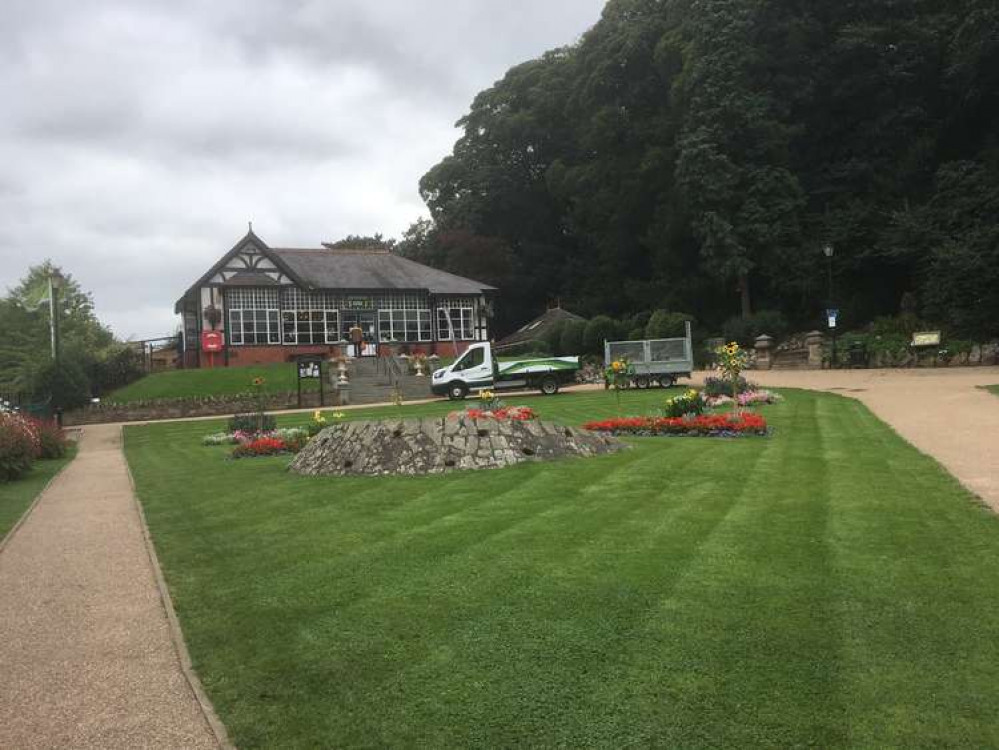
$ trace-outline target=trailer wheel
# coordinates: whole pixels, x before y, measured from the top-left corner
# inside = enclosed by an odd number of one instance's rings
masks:
[[[464,383],[457,382],[449,385],[448,392],[448,396],[449,400],[456,401],[463,400],[467,397],[468,389]]]
[[[636,387],[639,389],[646,389],[650,387],[650,381],[649,376],[641,375],[636,377],[634,382]]]
[[[543,395],[553,395],[558,393],[559,389],[559,382],[554,376],[550,376],[543,377],[540,383],[540,390]]]
[[[676,379],[674,376],[666,375],[662,375],[659,379],[659,386],[664,389],[672,387],[676,383]]]

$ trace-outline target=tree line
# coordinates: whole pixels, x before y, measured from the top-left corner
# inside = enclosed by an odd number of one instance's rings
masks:
[[[847,327],[897,313],[903,308],[956,336],[985,338],[999,334],[999,60],[999,7],[991,0],[851,0],[808,4],[797,0],[609,0],[599,21],[576,43],[511,68],[498,83],[477,95],[459,125],[462,132],[452,151],[422,178],[419,188],[432,217],[413,224],[394,249],[407,257],[493,284],[501,290],[496,329],[509,332],[559,296],[567,308],[589,317],[602,313],[623,320],[644,310],[684,310],[717,332],[731,317],[780,316],[790,328],[818,326],[825,306],[839,307]]]
[[[54,408],[69,409],[85,405],[93,395],[101,395],[135,380],[145,374],[142,353],[126,343],[116,340],[112,332],[96,318],[91,294],[84,291],[71,274],[64,273],[49,260],[30,268],[21,281],[0,299],[0,394],[17,393]],[[59,362],[53,359],[50,344],[51,311],[48,299],[39,304],[39,293],[48,288],[48,278],[57,273],[63,280],[56,297],[59,335]]]

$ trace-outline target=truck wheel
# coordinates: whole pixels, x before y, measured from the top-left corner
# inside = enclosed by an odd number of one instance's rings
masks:
[[[541,393],[545,395],[553,395],[559,392],[559,382],[554,376],[546,376],[541,380],[540,387]]]
[[[642,375],[635,378],[635,386],[639,389],[645,389],[649,388],[650,384],[650,379],[646,376]]]
[[[659,384],[661,388],[669,388],[676,384],[676,378],[672,376],[668,375],[662,375],[659,380]]]
[[[448,396],[449,400],[456,401],[463,400],[467,397],[468,389],[464,383],[454,383],[448,386]]]

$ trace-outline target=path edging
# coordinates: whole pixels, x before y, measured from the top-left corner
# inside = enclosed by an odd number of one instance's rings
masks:
[[[0,552],[1,554],[16,533],[27,520],[41,500],[48,489],[76,459],[78,457],[74,455],[72,459],[68,461],[49,479],[22,514],[17,521],[3,538],[0,538]]]
[[[150,561],[161,602],[166,615],[170,637],[180,664],[181,670],[211,732],[222,750],[237,750],[229,738],[226,728],[218,716],[194,669],[161,567],[156,553],[143,508],[138,496],[136,484],[124,451],[124,425],[119,425],[119,431],[121,450],[133,498],[133,503],[137,512],[148,557]]]

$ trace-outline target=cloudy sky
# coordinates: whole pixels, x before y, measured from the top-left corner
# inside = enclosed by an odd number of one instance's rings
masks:
[[[493,83],[512,65],[574,40],[598,19],[603,0],[75,0],[4,0],[0,45],[0,290],[14,285],[30,265],[51,257],[94,294],[98,315],[122,337],[169,336],[174,330],[173,302],[254,223],[255,232],[271,244],[311,246],[352,233],[397,236],[425,210],[417,190],[418,178],[450,150],[458,134],[454,126],[477,92]]]

